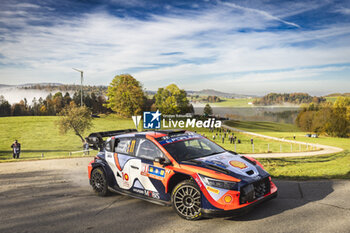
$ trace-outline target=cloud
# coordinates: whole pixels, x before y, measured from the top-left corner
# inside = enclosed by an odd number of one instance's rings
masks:
[[[223,5],[228,6],[232,8],[233,8],[245,11],[250,13],[257,14],[261,15],[267,18],[267,19],[274,20],[281,22],[290,26],[297,27],[295,28],[300,28],[300,26],[299,25],[292,22],[289,22],[273,15],[269,13],[266,11],[255,9],[253,8],[243,7],[233,3],[223,2],[222,3]]]
[[[333,12],[341,13],[345,15],[350,15],[350,8],[346,8],[342,7],[337,9]]]
[[[283,12],[265,11],[229,3],[221,3],[213,7],[202,8],[197,10],[180,10],[174,6],[165,14],[148,13],[147,17],[117,16],[102,8],[86,12],[77,17],[71,18],[41,13],[33,14],[23,6],[15,10],[11,8],[0,12],[0,22],[6,26],[0,27],[1,38],[0,49],[2,55],[0,59],[0,82],[4,83],[47,82],[78,83],[79,75],[70,68],[74,67],[84,70],[86,84],[102,84],[107,85],[116,74],[129,72],[144,84],[146,88],[151,89],[174,82],[186,88],[200,89],[214,86],[220,90],[229,90],[243,84],[248,88],[252,80],[261,86],[251,85],[251,91],[259,91],[266,86],[277,86],[278,82],[289,78],[295,81],[294,87],[304,78],[318,77],[326,72],[339,72],[334,69],[330,71],[323,69],[316,70],[309,67],[350,63],[349,25],[345,23],[339,24],[329,24],[310,30],[300,28],[299,24],[285,20],[281,16]],[[270,30],[282,23],[292,27],[287,30]],[[298,6],[284,13],[288,15],[296,14],[302,7]],[[289,72],[280,72],[286,68]]]

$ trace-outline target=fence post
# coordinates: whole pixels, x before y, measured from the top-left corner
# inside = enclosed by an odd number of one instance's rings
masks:
[[[72,152],[69,152],[69,156],[73,155],[72,154]]]
[[[44,157],[44,153],[41,153],[41,157]]]

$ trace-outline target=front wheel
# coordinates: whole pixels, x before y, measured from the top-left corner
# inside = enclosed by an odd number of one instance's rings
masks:
[[[107,196],[109,193],[106,176],[105,175],[103,170],[101,169],[103,168],[98,167],[93,170],[91,174],[91,184],[94,191],[100,196]]]
[[[172,204],[174,209],[180,217],[181,217],[187,220],[197,220],[201,218],[202,217],[201,212],[201,193],[199,188],[195,182],[190,180],[185,180],[177,185],[174,189],[172,193]]]

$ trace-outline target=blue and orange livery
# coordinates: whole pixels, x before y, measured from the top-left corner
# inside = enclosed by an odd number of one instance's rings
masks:
[[[138,132],[134,130],[122,130],[96,133],[91,134],[87,139],[91,147],[100,150],[95,159],[89,164],[88,169],[90,183],[95,191],[102,196],[112,191],[164,205],[172,205],[175,211],[182,217],[189,220],[195,220],[205,216],[230,216],[243,213],[259,203],[277,197],[277,187],[271,180],[270,175],[266,172],[258,161],[226,150],[203,136],[189,131],[178,130]],[[103,137],[108,137],[104,142]]]

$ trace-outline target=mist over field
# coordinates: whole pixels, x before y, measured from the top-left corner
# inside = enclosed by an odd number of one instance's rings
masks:
[[[1,95],[11,104],[17,103],[19,102],[25,98],[27,99],[29,105],[31,104],[33,99],[35,98],[38,100],[40,97],[44,99],[51,93],[51,94],[55,94],[59,90],[55,91],[35,90],[31,90],[14,87],[4,87],[0,88],[0,97]],[[69,92],[71,96],[74,92]]]

